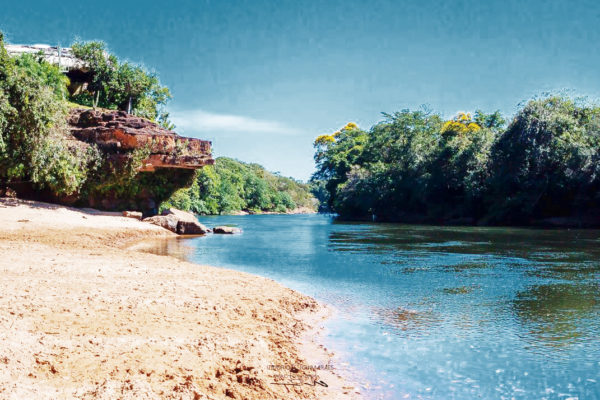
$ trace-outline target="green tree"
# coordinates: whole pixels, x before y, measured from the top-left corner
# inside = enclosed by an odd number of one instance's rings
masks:
[[[285,212],[300,206],[311,209],[315,208],[315,200],[310,191],[309,186],[291,179],[273,174],[256,164],[248,164],[228,158],[221,157],[216,160],[215,165],[202,168],[197,174],[193,185],[189,188],[180,190],[167,201],[162,204],[162,208],[173,206],[195,212],[199,214],[213,214],[230,213],[242,210],[255,213],[272,211]]]
[[[109,89],[115,78],[118,67],[118,61],[116,56],[108,54],[105,43],[97,41],[84,43],[80,42],[72,43],[72,49],[75,56],[83,61],[88,69],[91,77],[87,86],[87,93],[79,95],[72,100],[95,108],[99,106],[107,108],[113,108],[112,96]]]
[[[459,113],[457,117],[445,123],[441,130],[440,139],[428,166],[429,176],[427,203],[429,207],[428,214],[433,217],[444,220],[456,218],[479,218],[484,211],[482,203],[484,190],[487,177],[487,165],[491,146],[495,136],[490,127],[483,127],[473,120],[470,114]],[[480,123],[485,123],[485,118],[478,112]]]
[[[440,116],[425,109],[415,111],[405,110],[391,114],[384,114],[385,120],[372,128],[369,137],[364,158],[367,162],[365,168],[372,172],[371,187],[376,198],[372,212],[380,219],[385,220],[405,219],[417,214],[426,214],[428,206],[426,200],[430,174],[428,168],[440,140],[440,130],[442,123]]]
[[[345,127],[331,135],[321,135],[315,140],[314,145],[316,150],[315,159],[317,170],[313,176],[313,180],[323,180],[327,182],[325,186],[329,194],[329,202],[328,206],[332,208],[336,200],[337,187],[345,182],[348,178],[347,174],[349,173],[353,165],[358,163],[363,151],[364,147],[368,140],[368,134],[362,130],[354,123],[348,123]]]
[[[462,113],[444,123],[438,115],[424,111],[404,111],[385,116],[385,120],[375,125],[365,135],[346,128],[333,135],[321,135],[315,142],[317,172],[313,178],[313,185],[322,198],[327,198],[330,208],[345,218],[369,218],[374,214],[379,220],[423,222],[467,222],[515,224],[528,224],[542,218],[582,216],[599,213],[600,181],[600,107],[560,96],[551,96],[531,101],[519,112],[508,126],[499,111],[489,114],[478,110],[473,115]]]
[[[106,46],[103,42],[77,42],[72,45],[74,55],[83,60],[89,69],[91,78],[87,88],[87,93],[80,94],[74,97],[72,101],[85,105],[121,110],[159,123],[169,129],[174,128],[173,124],[168,121],[169,115],[164,108],[172,96],[167,87],[161,85],[157,75],[146,71],[143,67],[127,62],[121,63],[116,56],[109,53]]]
[[[14,59],[15,65],[40,82],[44,85],[50,87],[56,96],[62,99],[66,99],[68,96],[68,92],[67,88],[69,84],[69,80],[60,70],[58,66],[48,63],[40,56],[35,56],[31,54],[23,54]]]
[[[517,115],[492,148],[492,154],[489,201],[490,205],[490,222],[528,223],[532,218],[540,218],[548,216],[568,216],[583,210],[593,208],[597,199],[598,180],[597,176],[598,154],[600,147],[600,108],[584,104],[579,104],[575,101],[561,96],[553,96],[543,99],[530,101]]]
[[[68,195],[77,192],[86,180],[88,168],[96,161],[97,153],[92,145],[82,147],[70,144],[67,139],[66,120],[66,103],[56,85],[55,70],[43,62],[34,60],[28,57],[20,57],[16,61],[8,57],[0,34],[0,74],[3,78],[0,82],[0,180],[7,185],[29,185],[41,190],[48,190],[55,195]]]

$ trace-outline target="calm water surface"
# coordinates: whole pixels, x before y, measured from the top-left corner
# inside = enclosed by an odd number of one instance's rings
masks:
[[[351,366],[368,398],[479,399],[600,399],[600,231],[417,226],[390,224],[359,224],[337,223],[325,215],[266,215],[203,217],[202,222],[210,226],[226,224],[243,227],[243,235],[214,235],[163,243],[153,251],[180,256],[194,262],[236,269],[268,277],[336,307],[340,312],[327,326],[326,344]]]

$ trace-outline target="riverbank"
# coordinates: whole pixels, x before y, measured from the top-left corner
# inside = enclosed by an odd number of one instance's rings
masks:
[[[252,212],[241,210],[229,213],[224,215],[286,215],[309,214],[315,214],[319,212],[314,209],[307,207],[297,207],[297,208],[289,210],[285,212],[264,211]]]
[[[356,397],[355,391],[330,369],[317,370],[318,381],[327,382],[328,387],[314,383],[314,371],[303,369],[306,365],[328,365],[331,357],[324,349],[313,344],[311,353],[301,352],[304,334],[315,327],[324,310],[316,301],[267,279],[239,272],[188,263],[174,258],[138,252],[125,248],[131,241],[173,237],[171,233],[161,228],[132,219],[101,215],[49,204],[0,198],[0,253],[0,287],[3,294],[0,300],[0,364],[0,398],[167,399],[306,399],[325,398],[340,399]]]

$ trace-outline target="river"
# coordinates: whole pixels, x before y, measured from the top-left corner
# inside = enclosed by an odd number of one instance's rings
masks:
[[[366,398],[377,399],[600,399],[600,230],[544,230],[504,228],[419,226],[395,224],[340,223],[325,215],[255,215],[239,216],[200,217],[207,226],[236,225],[245,231],[240,235],[212,235],[163,243],[154,251],[181,257],[193,262],[235,269],[271,278],[333,306],[339,311],[327,324],[326,346],[339,354],[340,365],[348,365]]]

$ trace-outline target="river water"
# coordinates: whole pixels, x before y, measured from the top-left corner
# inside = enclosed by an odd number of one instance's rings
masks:
[[[389,224],[340,223],[325,215],[202,216],[201,221],[208,226],[233,225],[245,230],[242,235],[212,235],[163,243],[152,251],[179,256],[193,262],[235,269],[271,278],[335,307],[339,312],[327,324],[326,346],[338,354],[339,362],[360,384],[362,393],[373,399],[600,399],[600,230],[542,230],[507,228],[449,227]]]

